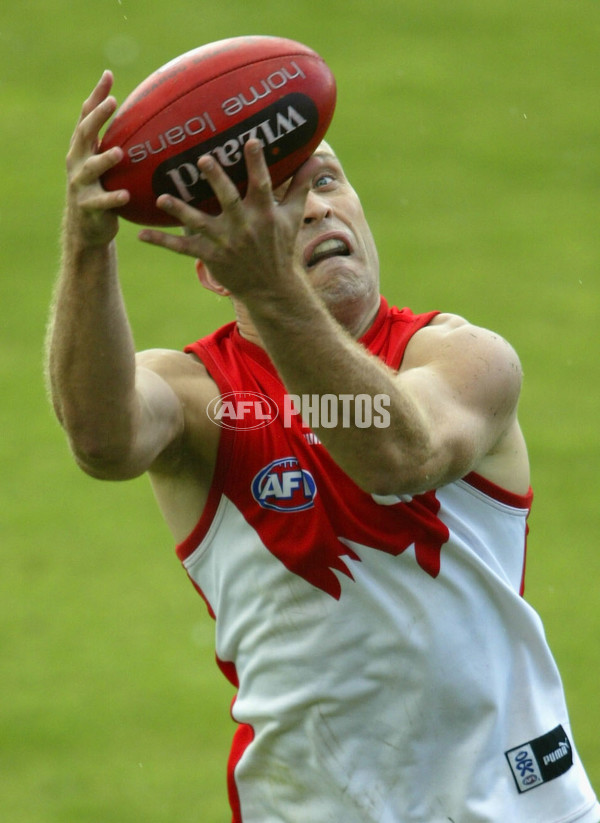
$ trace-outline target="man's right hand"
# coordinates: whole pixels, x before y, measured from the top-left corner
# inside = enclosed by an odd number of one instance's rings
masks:
[[[105,245],[115,238],[118,230],[118,217],[115,210],[128,202],[130,196],[128,190],[104,191],[100,181],[102,175],[121,161],[124,152],[117,146],[105,152],[101,151],[100,131],[117,109],[117,101],[110,94],[114,78],[110,71],[105,71],[100,80],[84,104],[72,138],[66,160],[67,176],[67,190],[66,229],[70,242],[83,247]]]

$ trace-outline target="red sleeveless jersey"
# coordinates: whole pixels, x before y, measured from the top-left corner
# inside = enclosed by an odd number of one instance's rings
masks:
[[[219,665],[239,690],[231,713],[239,724],[229,764],[229,788],[234,823],[322,822],[342,819],[347,823],[507,823],[596,823],[599,809],[572,742],[562,686],[538,616],[521,597],[527,517],[532,497],[512,494],[474,474],[439,489],[411,497],[375,496],[362,491],[338,466],[298,414],[291,414],[288,395],[265,351],[241,337],[233,323],[186,348],[201,359],[219,389],[212,411],[222,428],[217,464],[205,511],[192,534],[177,547],[178,555],[216,620],[216,648]],[[408,341],[435,316],[390,308],[383,299],[377,317],[360,342],[393,369],[399,369]]]

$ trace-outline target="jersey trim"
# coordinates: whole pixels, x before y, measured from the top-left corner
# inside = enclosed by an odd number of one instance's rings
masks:
[[[491,502],[517,510],[525,511],[527,518],[530,513],[533,500],[533,491],[531,485],[526,495],[519,495],[499,486],[475,472],[470,472],[461,481],[486,497]],[[529,526],[526,522],[523,549],[523,560],[519,592],[520,596],[524,597],[527,563]]]
[[[207,533],[215,519],[221,499],[226,477],[230,467],[235,444],[236,430],[221,429],[217,453],[217,457],[206,503],[199,520],[188,536],[176,546],[176,554],[182,563],[193,553]],[[227,389],[217,389],[224,393]]]
[[[533,491],[531,487],[525,495],[518,494],[510,491],[498,485],[479,474],[475,472],[469,472],[462,480],[488,497],[513,508],[522,509],[530,511],[533,499]]]

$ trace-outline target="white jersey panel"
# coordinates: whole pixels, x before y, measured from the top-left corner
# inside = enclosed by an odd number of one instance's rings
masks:
[[[342,589],[339,600],[290,571],[275,557],[233,503],[223,495],[211,527],[199,547],[183,562],[216,614],[217,656],[235,664],[240,686],[234,709],[235,720],[252,725],[255,736],[234,771],[244,823],[449,823],[596,823],[600,811],[575,752],[570,770],[530,791],[518,791],[508,754],[560,725],[572,741],[560,680],[537,615],[518,594],[522,570],[526,512],[493,500],[462,481],[438,490],[439,516],[450,531],[437,578],[424,572],[410,548],[398,556],[347,539],[348,555],[343,558],[351,576],[336,571]]]

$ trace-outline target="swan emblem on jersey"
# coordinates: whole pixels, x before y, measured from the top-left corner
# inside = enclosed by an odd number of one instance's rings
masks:
[[[440,573],[442,548],[449,538],[449,530],[438,515],[440,506],[434,490],[408,498],[375,498],[363,491],[346,477],[331,477],[321,473],[315,478],[294,455],[272,461],[256,474],[251,483],[251,492],[257,506],[253,512],[246,510],[247,518],[260,537],[264,545],[287,569],[336,599],[340,598],[342,589],[338,573],[354,579],[348,560],[362,562],[357,552],[361,545],[397,557],[412,547],[416,562],[423,572],[434,578]],[[269,510],[284,516],[268,516]]]

